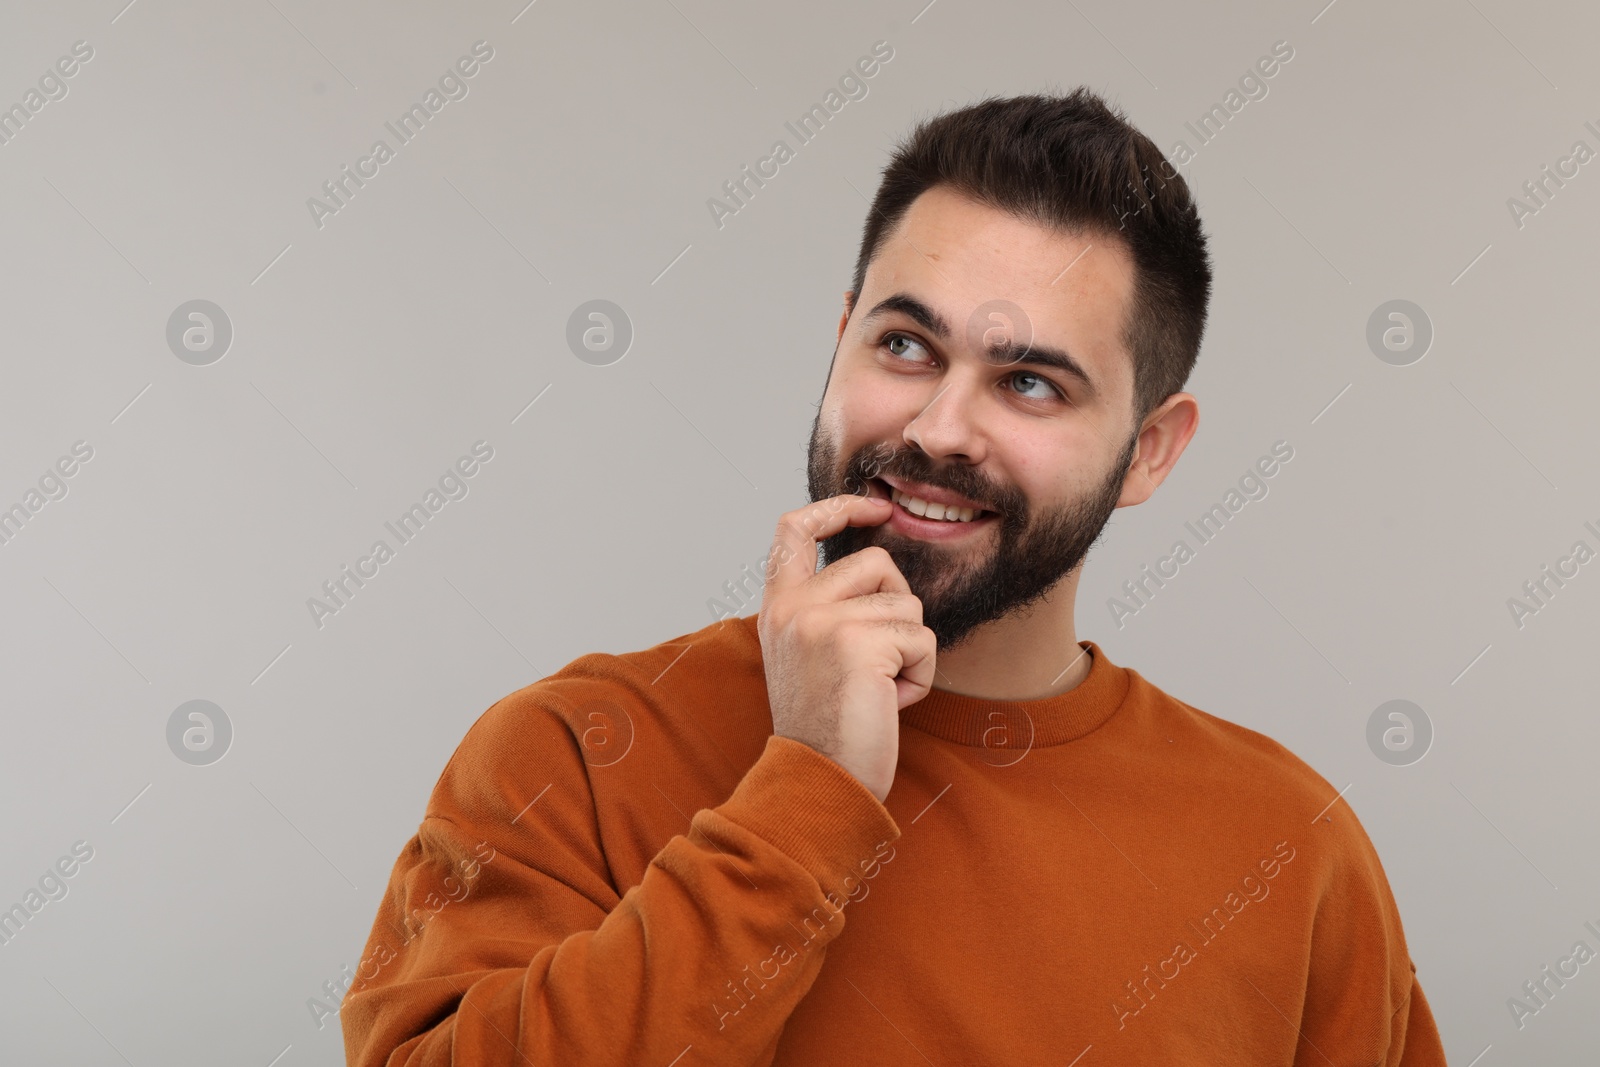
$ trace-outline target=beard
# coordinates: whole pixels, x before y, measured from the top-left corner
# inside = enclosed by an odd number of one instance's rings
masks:
[[[824,566],[873,544],[886,550],[923,606],[923,624],[935,633],[939,652],[958,646],[980,625],[1028,610],[1083,561],[1114,511],[1137,441],[1137,433],[1130,437],[1116,461],[1088,493],[1038,516],[1016,488],[992,484],[970,466],[958,465],[939,470],[921,449],[898,449],[886,444],[869,444],[857,450],[841,470],[834,445],[820,434],[820,409],[808,448],[808,491],[813,502],[844,493],[866,494],[868,481],[883,474],[949,490],[996,512],[995,533],[983,532],[971,538],[974,544],[947,545],[904,536],[882,525],[850,526],[817,543]],[[998,542],[986,551],[976,544],[994,538]]]

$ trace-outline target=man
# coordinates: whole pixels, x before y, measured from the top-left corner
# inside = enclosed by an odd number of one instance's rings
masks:
[[[419,830],[401,853],[340,1015],[350,1064],[431,1065],[1219,1064],[1439,1065],[1445,1056],[1378,857],[1355,815],[1326,780],[1275,741],[1173,699],[1075,633],[1073,607],[1082,561],[1114,509],[1148,500],[1197,430],[1198,403],[1181,389],[1197,357],[1212,279],[1204,237],[1187,188],[1152,143],[1086,89],[1066,96],[993,100],[922,123],[889,164],[870,213],[809,451],[810,504],[780,519],[757,615],[728,618],[638,653],[585,656],[494,704],[470,730],[440,777]]]

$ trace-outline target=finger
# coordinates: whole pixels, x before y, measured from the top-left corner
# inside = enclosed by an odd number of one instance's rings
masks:
[[[927,627],[898,620],[879,624],[879,630],[889,638],[900,661],[899,669],[894,678],[897,695],[897,706],[901,709],[922,699],[931,689],[935,675],[936,659],[936,636]]]
[[[870,546],[835,561],[812,578],[812,585],[816,599],[822,601],[842,601],[850,598],[867,596],[880,592],[910,593],[909,583],[888,552],[880,546]]]
[[[853,494],[841,494],[784,514],[780,519],[765,569],[766,588],[775,594],[796,587],[815,575],[818,561],[817,542],[832,536],[850,525],[874,525],[887,520],[892,511],[885,500]]]
[[[868,623],[894,621],[902,621],[921,626],[923,622],[923,605],[921,600],[912,593],[899,591],[880,591],[820,606],[814,606],[809,610],[823,613],[835,629],[849,623]]]

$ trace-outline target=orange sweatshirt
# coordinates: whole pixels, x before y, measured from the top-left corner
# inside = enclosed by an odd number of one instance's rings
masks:
[[[1432,1067],[1446,1060],[1380,860],[1355,814],[1325,779],[1274,740],[1175,700],[1086,640],[1091,672],[1073,691],[1037,701],[989,701],[936,690],[902,712],[898,769],[885,804],[836,763],[801,742],[773,735],[755,616],[731,618],[636,653],[586,655],[494,704],[472,726],[441,774],[417,832],[402,849],[339,1017],[350,1065],[487,1067],[758,1065],[1214,1065],[1218,1063]]]

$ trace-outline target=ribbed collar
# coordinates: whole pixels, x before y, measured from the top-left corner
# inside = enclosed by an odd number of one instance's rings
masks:
[[[1078,644],[1091,658],[1089,674],[1074,689],[1043,699],[1013,701],[991,700],[958,694],[934,688],[921,700],[901,710],[901,722],[944,740],[976,748],[1025,749],[1058,745],[1081,738],[1105,723],[1119,708],[1130,690],[1129,671],[1112,663],[1096,643],[1086,639]]]
[[[1043,699],[1015,701],[988,700],[933,688],[923,699],[900,710],[901,723],[947,741],[972,747],[1019,749],[1046,747],[1073,741],[1092,732],[1112,717],[1130,694],[1132,672],[1111,662],[1097,643],[1085,639],[1078,644],[1091,657],[1089,674],[1074,689]],[[736,618],[760,661],[759,611]]]

